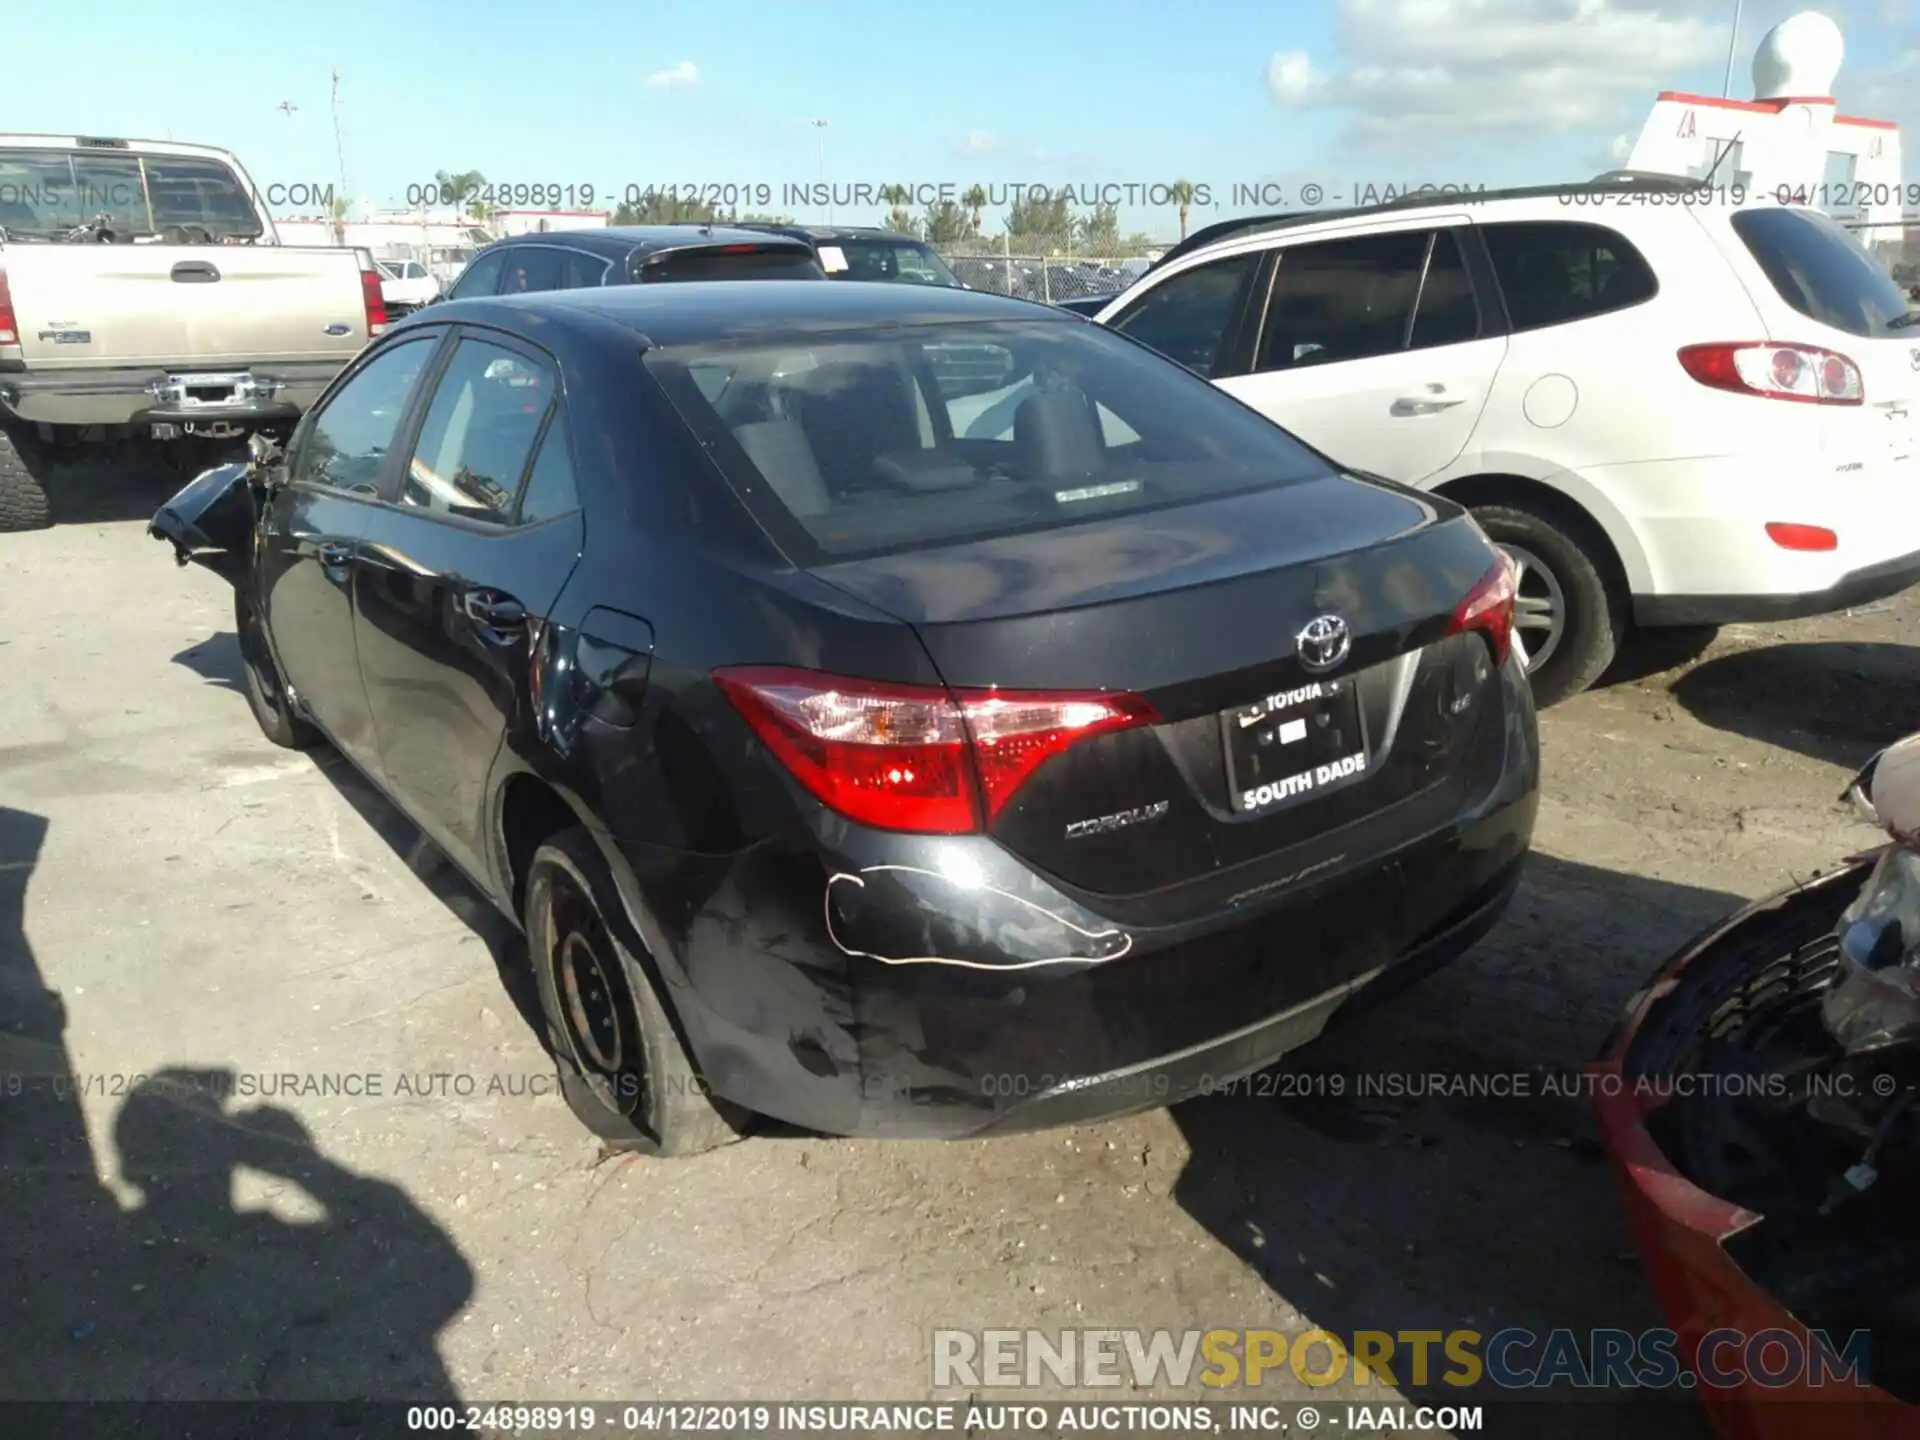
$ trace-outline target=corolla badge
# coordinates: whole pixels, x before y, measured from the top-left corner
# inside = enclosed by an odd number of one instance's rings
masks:
[[[1297,654],[1304,668],[1311,672],[1323,672],[1335,668],[1347,659],[1351,649],[1351,633],[1347,622],[1335,615],[1321,615],[1312,620],[1297,633],[1296,640]]]

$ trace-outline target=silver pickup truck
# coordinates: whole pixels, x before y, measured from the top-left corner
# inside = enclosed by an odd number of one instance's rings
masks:
[[[49,490],[155,464],[176,475],[216,461],[219,452],[255,430],[283,436],[344,365],[387,324],[379,273],[365,250],[282,246],[257,188],[234,155],[205,146],[89,137],[0,134],[0,531],[34,529],[50,522]]]

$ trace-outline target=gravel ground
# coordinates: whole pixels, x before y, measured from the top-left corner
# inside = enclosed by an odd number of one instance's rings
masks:
[[[1647,972],[1706,922],[1873,839],[1836,799],[1852,765],[1915,724],[1914,595],[1847,616],[1725,631],[1702,656],[1670,668],[1641,645],[1639,669],[1544,716],[1545,790],[1534,862],[1507,921],[1455,967],[1336,1029],[1246,1092],[1102,1125],[980,1143],[919,1144],[762,1137],[689,1162],[606,1161],[551,1092],[551,1070],[515,999],[513,939],[459,883],[416,854],[405,824],[328,752],[291,757],[259,738],[240,693],[228,590],[204,571],[175,571],[127,506],[0,544],[0,1032],[0,1121],[0,1270],[25,1282],[0,1289],[0,1397],[908,1398],[930,1394],[934,1328],[1576,1329],[1658,1325],[1580,1098],[1542,1093],[1545,1076],[1583,1065]],[[1526,1098],[1419,1094],[1432,1074],[1520,1077]],[[1649,1403],[1632,1428],[1642,1438],[1702,1433],[1689,1405]],[[1584,1426],[1576,1407],[1555,1412],[1553,1433],[1618,1433],[1618,1417]],[[182,1103],[225,1084],[242,1091],[221,1107]],[[1269,1376],[1273,1399],[1324,1396]],[[309,1094],[314,1075],[361,1093]],[[78,1094],[32,1078],[67,1070]],[[175,1089],[133,1083],[168,1071]]]

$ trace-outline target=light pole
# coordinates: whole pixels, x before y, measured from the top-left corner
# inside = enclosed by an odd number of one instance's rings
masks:
[[[807,121],[816,131],[817,142],[818,174],[823,187],[827,182],[827,174],[825,152],[826,130],[830,122],[824,118],[815,118]],[[830,227],[833,223],[833,208],[830,186],[827,190],[827,222]]]
[[[1742,0],[1735,0],[1734,12],[1723,87],[1723,98],[1730,98],[1733,73],[1737,50],[1742,8]]]

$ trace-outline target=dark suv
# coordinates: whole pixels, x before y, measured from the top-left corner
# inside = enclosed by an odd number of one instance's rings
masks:
[[[736,228],[801,240],[812,247],[826,276],[835,279],[907,283],[966,289],[965,285],[933,248],[909,235],[878,228],[816,226],[746,222]]]
[[[476,253],[446,298],[453,299],[637,283],[730,279],[827,279],[811,246],[798,239],[724,226],[635,226],[534,233],[499,240]]]

